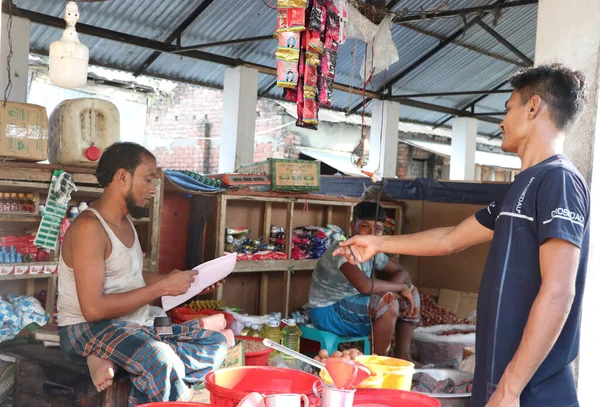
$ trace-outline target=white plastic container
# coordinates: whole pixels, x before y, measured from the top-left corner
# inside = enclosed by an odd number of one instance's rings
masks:
[[[114,143],[120,141],[120,121],[118,109],[113,103],[105,100],[93,98],[83,98],[62,101],[53,111],[49,120],[48,159],[50,163],[54,164],[95,167],[100,156],[98,153]]]

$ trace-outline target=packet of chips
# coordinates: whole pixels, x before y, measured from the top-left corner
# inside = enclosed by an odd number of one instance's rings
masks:
[[[290,31],[305,31],[305,23],[306,13],[305,8],[279,8],[277,12],[277,19],[276,32],[280,34],[281,32]]]
[[[277,86],[284,88],[296,88],[298,84],[298,62],[292,61],[285,61],[278,58],[276,62],[277,66]]]

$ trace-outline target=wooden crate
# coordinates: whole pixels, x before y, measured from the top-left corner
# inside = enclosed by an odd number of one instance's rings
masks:
[[[101,393],[97,392],[91,380],[88,369],[86,364],[77,364],[67,361],[59,348],[46,348],[42,345],[26,345],[9,349],[6,353],[16,358],[16,373],[13,399],[14,407],[120,407],[127,406],[131,385],[126,375],[118,375],[113,385]]]

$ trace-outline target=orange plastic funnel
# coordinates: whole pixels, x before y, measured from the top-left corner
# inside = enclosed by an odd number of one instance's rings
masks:
[[[336,387],[342,389],[347,389],[353,386],[356,386],[368,378],[371,373],[367,367],[350,359],[336,358],[328,358],[325,363],[326,369],[333,381]]]

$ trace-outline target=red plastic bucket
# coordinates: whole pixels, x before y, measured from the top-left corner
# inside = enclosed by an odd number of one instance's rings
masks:
[[[266,366],[268,362],[270,354],[274,351],[274,349],[268,348],[262,351],[252,352],[245,352],[245,366]],[[264,338],[260,337],[237,336],[235,337],[237,340],[262,342]]]
[[[416,407],[440,407],[440,402],[434,398],[424,395],[401,390],[379,389],[357,389],[354,399],[354,406],[357,407]]]
[[[209,373],[205,378],[206,389],[210,392],[212,404],[225,407],[236,407],[241,400],[249,393],[256,392],[263,394],[284,394],[289,393],[304,394],[310,397],[313,396],[313,384],[318,378],[312,374],[292,369],[269,367],[248,366],[222,369]]]
[[[208,404],[192,402],[157,402],[153,403],[143,404],[135,406],[136,407],[208,407],[215,406],[212,404]]]

